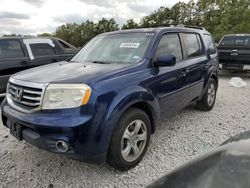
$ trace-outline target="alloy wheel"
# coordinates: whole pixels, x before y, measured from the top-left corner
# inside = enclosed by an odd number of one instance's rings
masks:
[[[212,106],[215,100],[216,88],[214,84],[215,83],[211,83],[209,86],[208,90],[207,101],[209,106]]]
[[[129,124],[125,130],[121,141],[121,152],[123,159],[129,162],[134,161],[141,155],[145,147],[147,139],[147,133],[148,135],[147,129],[145,123],[141,120],[135,120]]]

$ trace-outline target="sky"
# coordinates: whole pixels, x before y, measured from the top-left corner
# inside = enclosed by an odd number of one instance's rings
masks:
[[[46,32],[53,33],[58,26],[67,23],[80,23],[84,21],[89,20],[96,22],[102,18],[114,18],[116,22],[120,25],[124,24],[127,20],[132,18],[137,22],[139,22],[141,18],[162,6],[170,7],[181,0],[0,0],[0,37],[4,34],[13,34],[34,35]],[[180,1],[188,2],[188,0],[182,0]]]

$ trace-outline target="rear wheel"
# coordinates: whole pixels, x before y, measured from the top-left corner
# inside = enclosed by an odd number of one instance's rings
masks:
[[[117,169],[123,171],[128,170],[136,166],[141,160],[145,154],[149,144],[151,132],[151,124],[149,118],[145,112],[139,109],[135,108],[131,108],[123,114],[118,124],[113,133],[107,158],[107,163]]]
[[[216,98],[217,90],[217,85],[214,79],[211,78],[208,83],[208,86],[204,95],[200,101],[198,101],[196,106],[199,110],[206,111],[210,111],[214,106]]]

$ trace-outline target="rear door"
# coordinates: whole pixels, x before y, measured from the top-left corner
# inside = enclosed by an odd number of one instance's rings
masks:
[[[26,50],[20,41],[21,40],[15,39],[1,39],[0,42],[0,94],[5,93],[6,88],[9,77],[13,74],[26,69],[29,65],[30,60],[29,58]]]
[[[208,68],[206,68],[207,66],[208,58],[206,57],[202,43],[200,34],[194,33],[183,33],[182,36],[183,41],[185,48],[185,56],[186,60],[185,63],[185,69],[184,71],[186,72],[185,79],[186,84],[190,87],[189,92],[188,99],[189,97],[189,102],[193,101],[199,98],[201,94],[203,89],[206,72]]]

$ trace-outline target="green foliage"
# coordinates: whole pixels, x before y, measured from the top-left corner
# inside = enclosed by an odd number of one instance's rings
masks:
[[[42,34],[38,34],[37,37],[52,37],[52,34],[48,33],[40,33]]]
[[[107,32],[119,30],[119,28],[114,19],[110,19],[108,20],[104,18],[102,18],[98,23],[94,23],[94,22],[88,20],[80,24],[72,23],[74,24],[69,23],[61,26],[57,28],[55,34],[53,35],[64,40],[78,47],[82,46],[95,36],[104,32]]]
[[[133,19],[129,19],[126,24],[125,23],[122,27],[123,30],[128,29],[135,29],[139,28],[139,24],[134,21]]]
[[[139,27],[154,27],[165,26],[173,24],[177,25],[178,24],[201,26],[205,28],[212,33],[216,41],[219,41],[222,36],[226,34],[233,33],[250,33],[250,20],[249,22],[250,14],[250,0],[200,0],[196,3],[192,0],[187,3],[180,2],[176,4],[170,9],[166,7],[162,7],[154,12],[148,16],[144,17],[141,21]]]
[[[250,0],[197,0],[199,1],[190,0],[188,3],[180,2],[176,4],[171,8],[165,7],[161,7],[149,15],[141,19],[140,23],[136,23],[133,19],[128,20],[120,29],[146,28],[151,27],[160,27],[174,24],[176,25],[181,24],[205,27],[208,31],[212,33],[217,43],[223,35],[231,33],[250,33]],[[103,18],[97,23],[88,20],[80,24],[73,23],[69,23],[61,26],[56,29],[55,36],[61,38],[78,47],[82,46],[95,36],[101,33],[106,32],[120,30],[114,19],[107,20]]]

